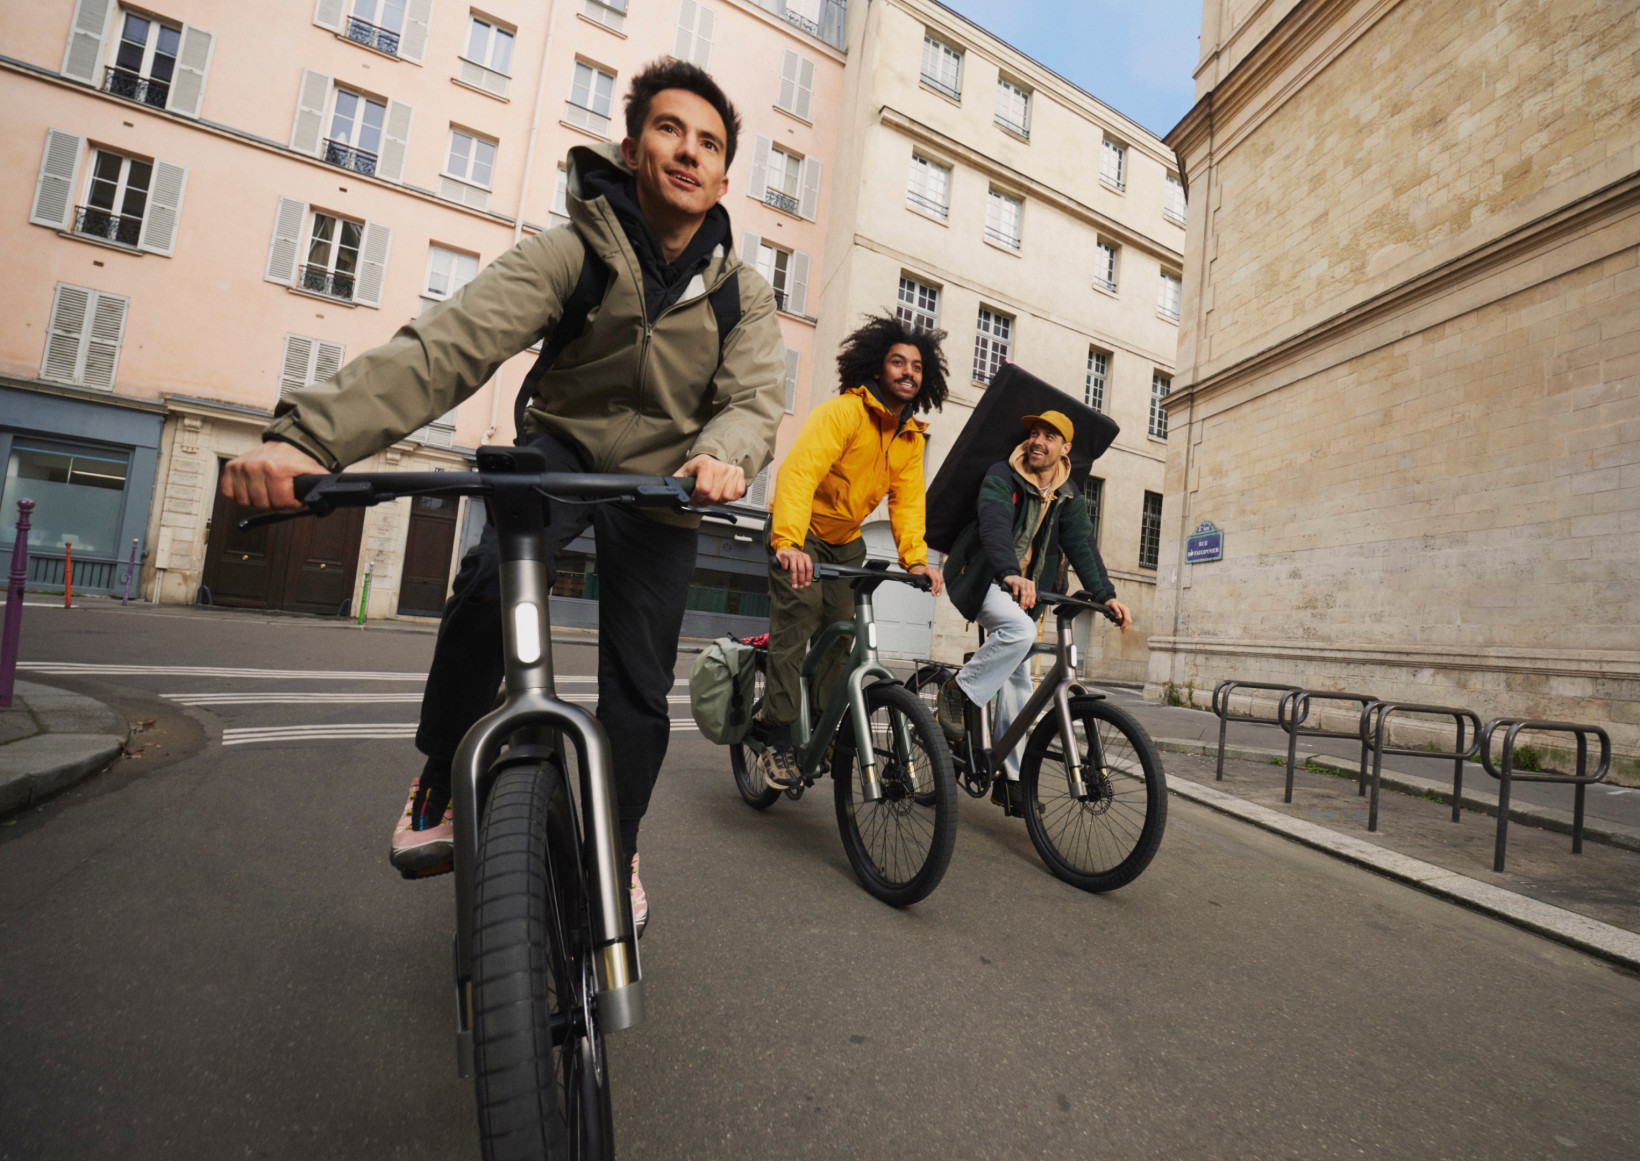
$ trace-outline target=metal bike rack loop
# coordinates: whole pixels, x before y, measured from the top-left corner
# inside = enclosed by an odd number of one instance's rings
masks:
[[[1475,757],[1479,749],[1482,726],[1478,716],[1471,710],[1456,707],[1390,702],[1375,702],[1364,707],[1361,716],[1360,736],[1364,744],[1371,738],[1373,758],[1368,826],[1368,832],[1376,832],[1382,761],[1384,754],[1453,760],[1454,764],[1454,780],[1452,796],[1452,820],[1455,824],[1461,820],[1461,799],[1464,762]],[[1418,713],[1453,717],[1456,729],[1455,748],[1451,751],[1432,751],[1417,748],[1385,746],[1387,723],[1394,714]],[[1464,724],[1466,720],[1473,724],[1474,737],[1466,749],[1464,741]]]
[[[1499,784],[1494,872],[1503,873],[1505,862],[1511,781],[1571,784],[1575,786],[1572,854],[1581,855],[1587,785],[1604,781],[1610,768],[1611,744],[1608,733],[1600,726],[1517,718],[1498,718],[1487,723],[1482,732],[1479,747],[1482,766]],[[1548,772],[1518,772],[1512,769],[1518,734],[1528,731],[1573,734],[1577,741],[1576,774]],[[1597,736],[1600,743],[1600,762],[1594,774],[1587,774],[1588,740],[1590,734]],[[1500,757],[1501,767],[1494,767],[1490,752],[1493,734],[1500,728],[1506,729]]]
[[[1212,709],[1219,719],[1219,729],[1215,781],[1222,781],[1224,774],[1224,754],[1229,713],[1229,699],[1232,692],[1238,689],[1277,691],[1284,695],[1301,692],[1295,685],[1249,682],[1228,679],[1218,682],[1212,693]],[[1264,718],[1251,714],[1238,720],[1250,724],[1284,725],[1279,717],[1280,705],[1278,701],[1278,718]]]
[[[1365,796],[1369,751],[1369,745],[1359,728],[1349,731],[1324,729],[1319,727],[1302,728],[1309,715],[1312,701],[1344,701],[1360,705],[1363,711],[1378,700],[1373,696],[1354,693],[1296,690],[1283,697],[1278,705],[1278,723],[1288,735],[1284,803],[1292,803],[1297,741],[1298,737],[1357,740],[1361,745],[1358,781],[1358,796]]]

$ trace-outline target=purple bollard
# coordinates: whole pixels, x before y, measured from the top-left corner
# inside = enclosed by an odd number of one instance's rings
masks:
[[[4,618],[3,633],[0,633],[0,707],[8,707],[12,704],[19,644],[21,613],[28,558],[27,542],[30,525],[30,514],[34,506],[33,499],[23,498],[18,501],[19,516],[16,528]]]
[[[122,598],[122,606],[128,606],[132,580],[137,566],[137,554],[140,541],[135,537],[132,542],[130,557],[124,583],[124,590]]]

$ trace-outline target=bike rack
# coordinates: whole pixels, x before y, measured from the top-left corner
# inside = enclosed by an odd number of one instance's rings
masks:
[[[1229,710],[1229,696],[1235,689],[1278,691],[1284,695],[1303,692],[1296,687],[1284,684],[1248,682],[1229,679],[1218,682],[1212,693],[1212,707],[1219,720],[1218,748],[1215,781],[1222,781],[1224,776],[1223,766]],[[1274,718],[1263,718],[1251,714],[1239,720],[1251,724],[1267,724],[1285,727],[1280,717],[1281,702],[1278,702],[1278,716]]]
[[[1354,731],[1327,730],[1318,727],[1302,728],[1308,716],[1312,700],[1346,701],[1360,704],[1363,711],[1378,701],[1375,697],[1355,693],[1296,690],[1282,697],[1278,705],[1278,722],[1288,735],[1288,745],[1284,801],[1291,804],[1296,763],[1297,737],[1359,740],[1362,745],[1358,781],[1358,796],[1365,796],[1369,746],[1359,727]]]
[[[1608,733],[1599,726],[1518,718],[1498,718],[1486,724],[1480,738],[1479,751],[1483,768],[1500,783],[1498,796],[1497,827],[1493,871],[1502,874],[1505,863],[1508,817],[1511,781],[1520,781],[1573,784],[1575,788],[1572,854],[1581,855],[1585,805],[1585,787],[1603,781],[1610,769],[1611,745]],[[1577,738],[1577,774],[1545,773],[1518,773],[1513,770],[1513,759],[1518,736],[1523,730],[1571,734]],[[1601,752],[1599,766],[1593,774],[1587,774],[1588,737],[1591,733],[1599,737]],[[1506,728],[1501,755],[1501,770],[1494,767],[1490,753],[1492,736],[1499,727]]]
[[[1456,707],[1390,702],[1374,702],[1363,707],[1360,724],[1360,737],[1365,745],[1371,737],[1373,760],[1368,826],[1368,832],[1376,832],[1382,759],[1385,754],[1454,760],[1454,780],[1452,796],[1452,823],[1461,820],[1461,799],[1464,762],[1475,757],[1480,747],[1482,726],[1478,716],[1471,710]],[[1451,751],[1430,751],[1425,749],[1386,746],[1384,741],[1388,719],[1398,713],[1417,713],[1453,716],[1456,729],[1455,749]],[[1464,723],[1466,719],[1474,724],[1474,738],[1468,747],[1464,747]]]

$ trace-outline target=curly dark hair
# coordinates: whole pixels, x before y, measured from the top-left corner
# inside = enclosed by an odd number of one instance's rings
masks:
[[[664,58],[651,63],[634,76],[624,100],[626,135],[634,139],[639,137],[655,95],[664,90],[679,89],[693,93],[710,103],[718,113],[725,127],[725,170],[732,166],[742,125],[738,111],[709,73],[694,64],[670,58]]]
[[[919,350],[923,365],[921,388],[908,405],[911,415],[941,409],[947,397],[946,364],[941,348],[947,332],[911,326],[893,315],[879,315],[868,315],[864,324],[845,338],[837,358],[841,393],[875,379],[882,369],[884,361],[892,347],[898,344],[914,345]]]

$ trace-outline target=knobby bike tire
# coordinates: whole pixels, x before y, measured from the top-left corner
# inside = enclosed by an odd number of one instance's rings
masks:
[[[759,772],[755,767],[755,760],[751,750],[740,743],[729,745],[731,769],[736,787],[744,801],[755,809],[765,810],[779,799],[781,790],[768,788]],[[761,710],[765,691],[766,652],[760,651],[756,656],[756,670],[753,705],[749,712],[754,721]]]
[[[475,873],[473,995],[477,1106],[485,1161],[576,1161],[614,1157],[607,1064],[592,991],[592,938],[576,820],[562,770],[552,764],[510,766],[498,776],[483,811]]]
[[[1087,892],[1105,892],[1127,885],[1149,865],[1159,846],[1166,823],[1167,793],[1161,759],[1147,733],[1130,714],[1102,698],[1079,697],[1070,699],[1070,712],[1083,763],[1083,777],[1089,791],[1086,802],[1071,797],[1066,779],[1058,715],[1050,709],[1031,732],[1021,767],[1027,830],[1040,857],[1056,877]],[[1096,734],[1104,760],[1103,769],[1095,768],[1090,741]]]
[[[957,805],[955,781],[945,740],[927,707],[904,686],[883,681],[865,692],[883,797],[877,802],[863,802],[852,714],[846,714],[838,732],[832,768],[837,819],[847,858],[867,892],[892,906],[906,906],[926,898],[939,884],[949,865],[956,838]],[[904,721],[912,742],[913,760],[910,770],[898,759],[891,731],[895,717]]]

